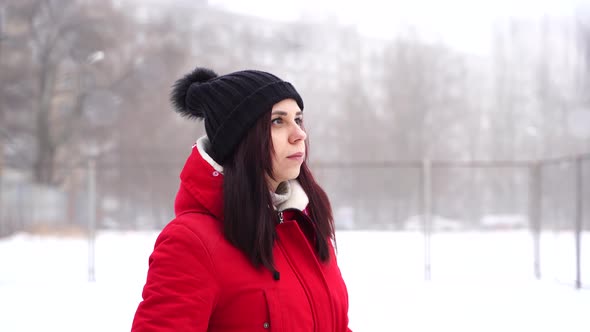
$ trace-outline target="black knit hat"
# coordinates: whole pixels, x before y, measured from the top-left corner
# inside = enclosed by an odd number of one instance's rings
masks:
[[[240,71],[220,76],[210,69],[196,67],[197,68],[177,81],[172,88],[171,100],[177,112],[190,118],[204,119],[206,132],[212,147],[212,157],[221,165],[232,154],[234,149],[249,129],[262,114],[271,110],[273,105],[285,99],[291,98],[295,100],[300,108],[303,109],[303,100],[291,84],[267,72],[252,70]]]

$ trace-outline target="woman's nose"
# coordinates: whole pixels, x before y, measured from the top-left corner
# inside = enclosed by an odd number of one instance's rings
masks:
[[[291,135],[290,134],[291,142],[294,143],[300,140],[305,140],[307,136],[306,132],[305,132],[301,126],[297,124],[293,124],[293,128]]]

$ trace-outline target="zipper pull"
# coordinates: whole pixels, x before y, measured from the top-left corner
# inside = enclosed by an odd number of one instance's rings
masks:
[[[278,212],[279,222],[280,224],[283,223],[284,219],[283,218],[283,212],[281,211]]]

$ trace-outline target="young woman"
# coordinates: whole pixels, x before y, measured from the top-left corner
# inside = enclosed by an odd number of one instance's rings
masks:
[[[270,73],[252,70],[240,71],[221,76],[208,69],[198,68],[175,82],[171,96],[172,102],[178,112],[187,117],[203,119],[207,135],[196,142],[180,175],[181,182],[175,203],[176,217],[160,233],[149,261],[147,280],[133,323],[132,331],[306,331],[336,332],[348,331],[348,297],[346,287],[337,264],[333,245],[334,225],[328,197],[314,179],[307,165],[307,137],[303,125],[303,100],[293,86]]]

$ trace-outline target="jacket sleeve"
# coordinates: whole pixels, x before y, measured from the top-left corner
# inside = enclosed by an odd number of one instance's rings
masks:
[[[132,332],[163,331],[207,331],[208,323],[215,304],[219,288],[216,282],[212,261],[209,253],[199,237],[185,226],[171,223],[161,233],[156,241],[154,250],[149,259],[149,268],[147,276],[147,280],[142,293],[143,300],[139,305],[133,321]]]

